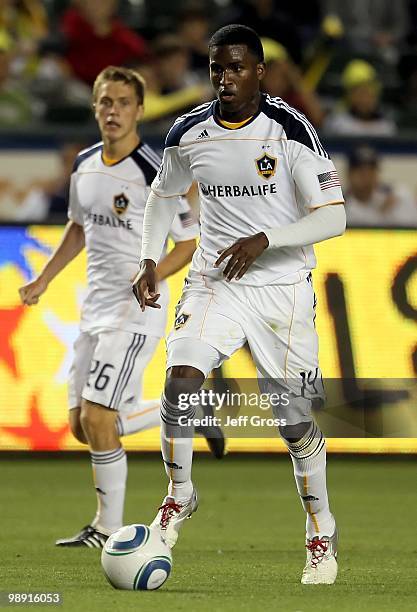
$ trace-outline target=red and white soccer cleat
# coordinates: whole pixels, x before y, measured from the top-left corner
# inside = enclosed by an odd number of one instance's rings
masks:
[[[301,581],[302,584],[333,584],[336,579],[338,570],[337,557],[337,548],[338,536],[336,529],[332,536],[315,537],[306,541],[307,557],[307,561],[302,574]]]
[[[160,507],[154,521],[150,524],[151,528],[155,528],[159,529],[162,538],[170,548],[173,548],[178,538],[179,531],[184,521],[190,517],[197,510],[198,506],[197,492],[194,488],[191,498],[187,501],[183,502],[176,502],[173,497],[165,497],[163,503]]]

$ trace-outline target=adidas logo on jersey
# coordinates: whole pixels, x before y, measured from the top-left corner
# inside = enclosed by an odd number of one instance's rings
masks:
[[[210,137],[206,129],[204,129],[199,135],[197,138],[197,140],[202,139],[210,138]]]

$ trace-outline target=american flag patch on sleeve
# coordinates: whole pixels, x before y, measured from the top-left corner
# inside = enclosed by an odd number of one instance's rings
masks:
[[[325,190],[330,188],[339,187],[341,186],[337,171],[330,171],[317,175],[321,190]]]
[[[192,226],[194,224],[194,220],[191,211],[186,211],[188,212],[179,213],[179,218],[181,222],[182,227],[184,228]]]

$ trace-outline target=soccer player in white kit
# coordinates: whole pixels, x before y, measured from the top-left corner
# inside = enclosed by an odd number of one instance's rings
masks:
[[[326,486],[326,458],[325,441],[311,414],[311,399],[315,393],[308,381],[321,379],[318,361],[318,342],[314,324],[315,302],[311,271],[316,265],[312,244],[344,233],[346,221],[342,193],[335,168],[306,117],[281,100],[260,93],[259,84],[265,73],[261,41],[253,30],[242,25],[229,25],[216,32],[209,43],[210,78],[218,100],[203,105],[177,119],[167,136],[162,165],[152,185],[145,212],[140,269],[132,287],[142,308],[158,306],[154,272],[180,195],[186,193],[193,179],[198,182],[200,199],[200,242],[193,259],[176,315],[176,323],[167,340],[167,378],[161,406],[161,435],[162,453],[169,482],[168,493],[153,523],[171,547],[175,544],[181,526],[197,507],[197,495],[191,479],[192,439],[187,436],[184,417],[193,419],[193,406],[179,408],[179,395],[197,391],[209,373],[229,357],[247,341],[257,368],[259,381],[274,381],[291,394],[288,408],[278,407],[278,413],[287,423],[279,428],[292,459],[297,489],[306,513],[307,561],[300,580],[305,584],[332,584],[337,576],[337,534],[335,520],[330,511]]]
[[[160,425],[158,401],[141,402],[143,372],[165,331],[168,294],[166,278],[189,262],[195,249],[198,226],[185,199],[180,200],[168,232],[176,244],[168,255],[165,249],[157,270],[158,286],[163,304],[162,310],[140,312],[131,291],[131,281],[137,269],[137,245],[141,240],[145,203],[160,163],[160,157],[138,137],[137,124],[143,114],[144,83],[140,75],[126,68],[108,67],[98,76],[93,89],[94,110],[103,141],[81,152],[76,159],[70,185],[69,219],[62,242],[37,279],[20,289],[21,300],[27,305],[36,304],[54,277],[85,247],[87,252],[88,285],[81,316],[80,334],[74,345],[75,353],[69,379],[69,418],[72,432],[79,441],[89,444],[98,504],[95,519],[74,537],[58,540],[56,545],[102,547],[109,534],[122,526],[127,470],[126,455],[118,436]]]

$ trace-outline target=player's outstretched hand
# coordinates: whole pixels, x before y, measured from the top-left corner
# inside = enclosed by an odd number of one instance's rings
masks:
[[[160,296],[160,294],[156,292],[156,270],[155,272],[156,265],[153,260],[148,259],[141,262],[139,272],[133,280],[132,289],[135,297],[139,304],[142,311],[144,311],[146,306],[154,308],[161,308],[161,304],[156,303]]]
[[[23,304],[28,305],[33,305],[38,303],[41,295],[47,290],[48,284],[46,280],[40,277],[18,289],[19,291],[20,298]]]
[[[269,245],[268,239],[264,233],[261,232],[253,236],[239,239],[231,246],[223,250],[217,252],[221,254],[214,264],[217,268],[228,256],[230,258],[223,272],[227,281],[232,280],[235,276],[237,281],[244,275],[251,265],[263,252]]]

